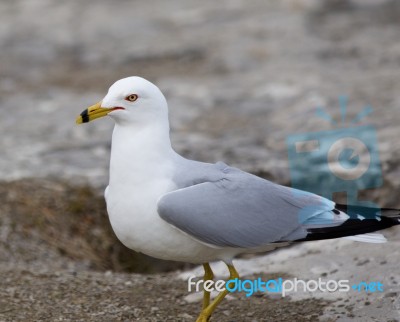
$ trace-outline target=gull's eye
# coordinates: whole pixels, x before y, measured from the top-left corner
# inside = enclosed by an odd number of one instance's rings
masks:
[[[131,94],[129,95],[124,99],[130,102],[133,102],[137,100],[138,99],[138,95],[134,94]]]

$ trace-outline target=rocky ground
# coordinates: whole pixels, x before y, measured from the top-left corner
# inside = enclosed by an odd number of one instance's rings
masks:
[[[119,244],[109,226],[101,194],[106,184],[112,121],[103,120],[79,127],[74,124],[75,116],[88,106],[100,100],[114,80],[138,74],[156,83],[169,100],[173,144],[177,151],[190,158],[213,162],[219,160],[284,184],[290,184],[287,138],[292,134],[331,130],[338,128],[314,114],[317,107],[323,107],[336,120],[340,120],[339,96],[346,95],[349,100],[345,127],[353,127],[350,121],[369,104],[374,111],[358,124],[371,124],[376,131],[383,178],[382,187],[360,191],[360,196],[384,206],[400,208],[400,140],[400,76],[398,72],[400,63],[400,2],[396,0],[315,1],[311,0],[225,1],[204,3],[174,0],[166,2],[88,1],[18,0],[0,3],[0,111],[0,149],[3,153],[0,162],[0,321],[193,321],[201,307],[198,298],[187,293],[185,278],[190,274],[202,275],[187,264],[157,261],[129,251]],[[222,304],[215,316],[214,321],[399,321],[399,230],[394,228],[385,233],[390,241],[383,245],[356,244],[348,241],[329,241],[300,245],[262,257],[238,260],[239,272],[246,277],[294,276],[305,279],[322,277],[339,279],[382,281],[386,290],[380,293],[318,294],[292,294],[284,299],[267,293],[248,297],[237,293]],[[223,276],[223,270],[216,265],[216,271]]]

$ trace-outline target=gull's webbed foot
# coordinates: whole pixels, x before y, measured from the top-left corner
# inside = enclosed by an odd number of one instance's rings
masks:
[[[205,291],[203,299],[203,308],[201,312],[196,321],[197,322],[209,322],[212,314],[215,309],[228,293],[228,291],[224,290],[218,294],[218,295],[210,304],[206,305],[210,300],[210,293]],[[233,265],[227,264],[230,273],[229,280],[240,278],[236,270]],[[211,279],[209,273],[210,271],[212,275],[211,269],[209,264],[204,264],[205,274],[205,279]]]

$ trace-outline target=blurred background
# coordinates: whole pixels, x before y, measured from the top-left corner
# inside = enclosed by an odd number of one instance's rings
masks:
[[[75,126],[75,118],[85,108],[102,99],[111,84],[120,78],[136,75],[149,79],[163,91],[169,103],[173,147],[186,157],[211,162],[221,161],[286,185],[291,184],[286,139],[292,134],[331,130],[336,126],[316,116],[316,108],[321,107],[336,120],[340,120],[339,96],[348,96],[347,119],[352,119],[369,104],[374,111],[362,121],[375,127],[383,176],[383,187],[360,193],[383,206],[399,207],[400,175],[400,0],[291,0],[249,1],[239,0],[211,2],[187,1],[150,1],[107,0],[92,1],[16,0],[0,2],[0,180],[0,267],[4,270],[31,267],[53,269],[144,272],[166,271],[182,268],[182,264],[158,262],[133,254],[118,243],[110,229],[101,194],[107,183],[112,120],[105,119],[82,126]]]

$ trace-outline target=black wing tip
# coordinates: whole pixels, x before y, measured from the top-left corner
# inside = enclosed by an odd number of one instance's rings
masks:
[[[383,216],[378,219],[349,219],[339,226],[329,227],[315,228],[311,228],[307,229],[308,233],[306,237],[295,241],[297,242],[317,240],[332,239],[363,234],[370,233],[381,230],[389,228],[396,225],[400,225],[400,216],[396,217],[385,217]]]

